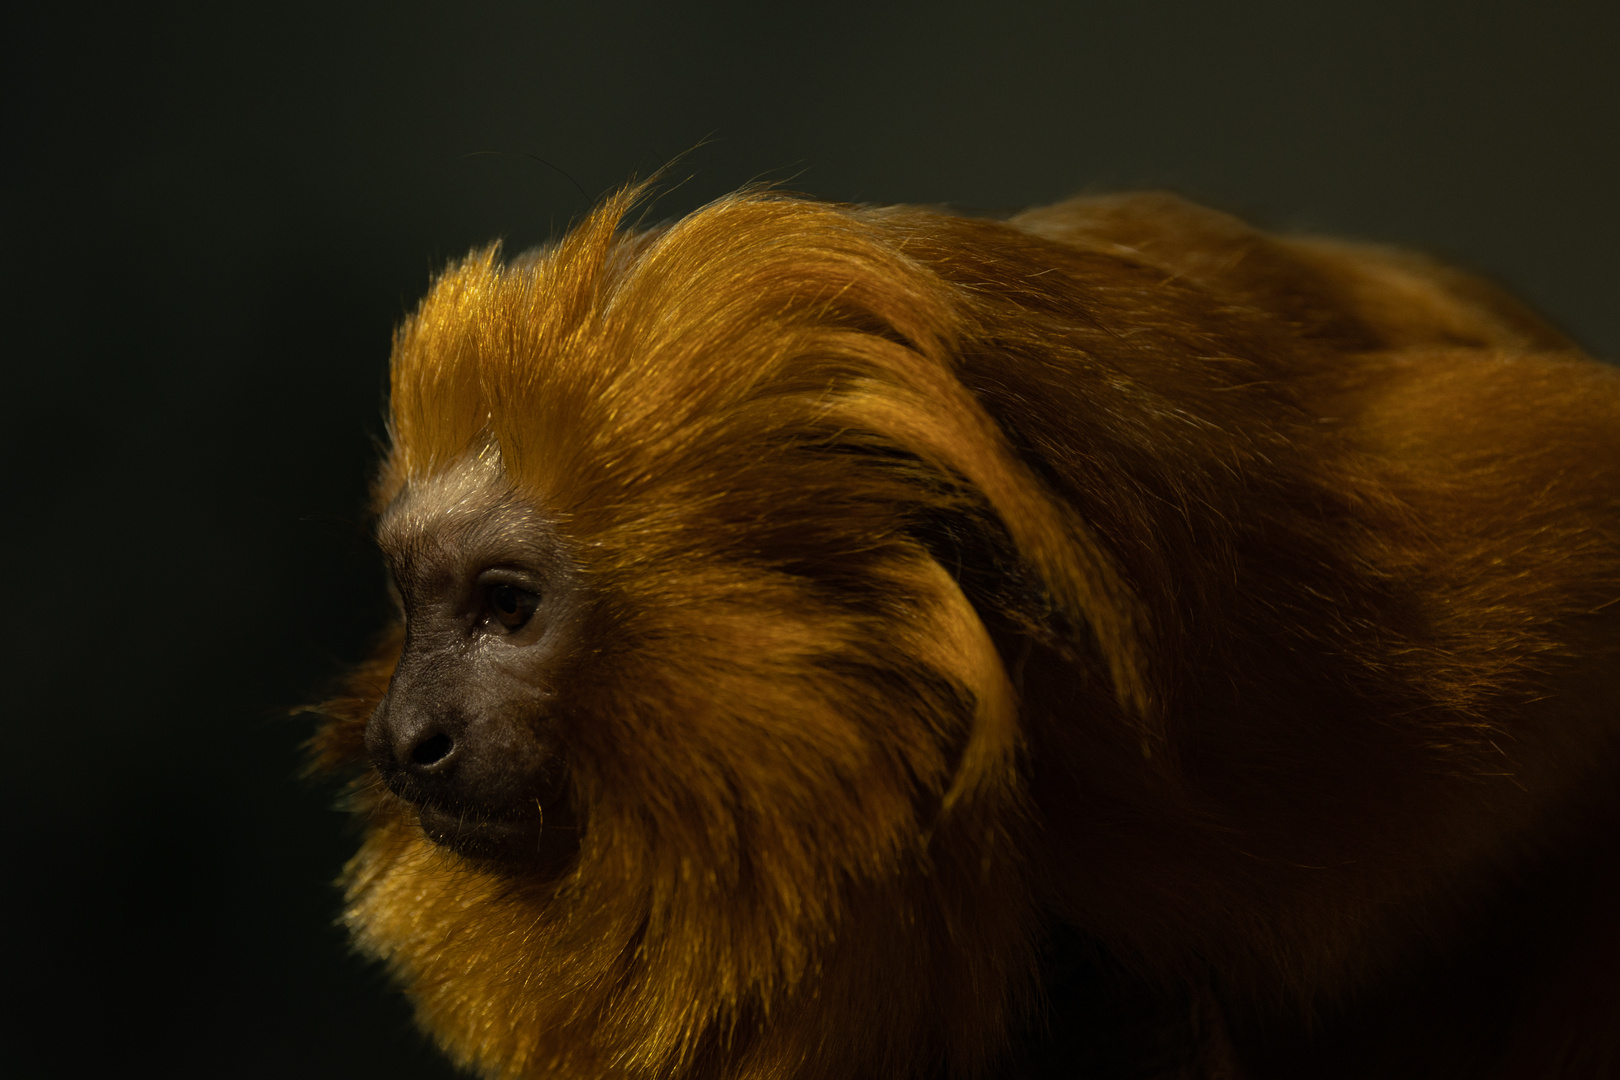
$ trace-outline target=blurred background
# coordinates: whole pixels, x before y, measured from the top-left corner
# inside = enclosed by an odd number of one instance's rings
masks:
[[[22,1077],[155,1071],[168,1076],[448,1077],[379,972],[347,952],[331,881],[355,843],[327,787],[299,779],[299,748],[313,721],[288,715],[361,654],[386,612],[382,576],[361,508],[382,425],[389,334],[445,261],[498,236],[514,251],[553,236],[614,186],[679,159],[656,214],[675,215],[739,185],[765,180],[834,200],[942,202],[973,211],[1007,211],[1085,190],[1168,187],[1265,224],[1393,242],[1437,253],[1507,283],[1605,359],[1620,356],[1620,4],[1451,0],[1073,0],[1063,3],[331,3],[19,3],[0,18],[3,357],[5,677],[4,868],[5,1073]]]

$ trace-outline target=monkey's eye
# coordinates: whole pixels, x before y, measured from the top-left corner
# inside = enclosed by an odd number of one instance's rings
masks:
[[[486,587],[485,599],[489,623],[497,624],[507,633],[515,632],[523,627],[532,616],[538,604],[538,595],[510,584],[496,583]]]

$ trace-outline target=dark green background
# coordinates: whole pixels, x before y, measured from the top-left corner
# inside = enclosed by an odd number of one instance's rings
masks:
[[[360,652],[383,611],[381,575],[358,512],[379,431],[389,333],[443,261],[497,235],[520,247],[549,237],[610,187],[683,156],[659,212],[672,214],[758,178],[839,200],[946,202],[976,210],[1009,210],[1081,190],[1165,185],[1267,223],[1393,241],[1438,252],[1509,283],[1604,357],[1620,359],[1620,4],[1602,2],[1114,0],[1057,4],[496,3],[11,5],[0,26],[3,92],[4,504],[4,889],[5,1073],[19,1077],[147,1070],[171,1076],[444,1076],[380,975],[346,954],[329,882],[353,844],[326,791],[295,779],[308,721],[285,716]]]

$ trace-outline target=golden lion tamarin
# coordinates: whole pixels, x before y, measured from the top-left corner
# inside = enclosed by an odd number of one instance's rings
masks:
[[[352,770],[366,840],[345,873],[348,927],[406,986],[422,1024],[458,1063],[496,1077],[838,1080],[1035,1074],[1095,1076],[1613,1076],[1620,1067],[1620,814],[1620,378],[1493,287],[1413,256],[1315,239],[1271,237],[1166,195],[1078,199],[996,222],[912,207],[839,207],[759,191],[728,197],[662,228],[627,229],[627,190],[553,246],[504,263],[492,247],[449,269],[396,336],[389,450],[374,493],[379,535],[403,616],[314,740],[317,763]],[[1066,1013],[1053,976],[1063,941],[1070,969],[1097,972],[1088,1002]],[[1088,1049],[1115,1022],[1140,1036],[1105,1063]],[[1110,1017],[1091,1034],[1065,1035],[1096,1006]]]

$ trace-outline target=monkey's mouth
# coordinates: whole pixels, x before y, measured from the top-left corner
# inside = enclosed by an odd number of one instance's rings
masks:
[[[551,800],[521,810],[474,807],[443,807],[428,803],[415,805],[422,833],[433,842],[468,858],[499,861],[513,869],[524,867],[550,873],[564,869],[578,850],[579,828],[565,787]]]

